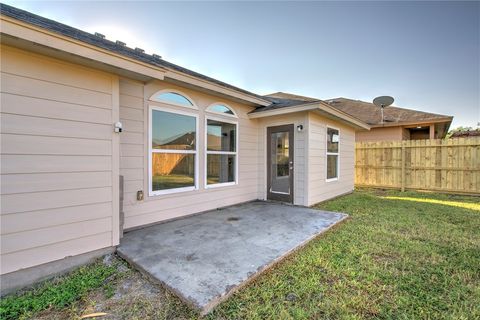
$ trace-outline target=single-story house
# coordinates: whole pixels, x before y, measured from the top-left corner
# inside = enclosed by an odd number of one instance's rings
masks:
[[[91,34],[19,9],[1,4],[1,271],[2,289],[18,279],[35,281],[53,272],[109,251],[119,244],[122,232],[217,208],[255,200],[275,200],[302,206],[308,206],[352,191],[354,187],[354,147],[356,132],[369,130],[369,124],[326,102],[266,97],[255,94],[165,61],[159,55],[149,55],[139,48],[131,49],[121,42],[111,42],[99,34]]]
[[[384,118],[382,123],[381,113],[378,107],[371,103],[362,101],[343,98],[330,99],[325,100],[329,105],[340,111],[344,112],[369,124],[371,130],[358,132],[356,135],[356,142],[367,141],[390,141],[409,140],[432,139],[443,139],[447,134],[453,118],[452,116],[437,114],[391,106],[384,108]],[[306,101],[317,101],[318,99],[285,93],[281,92],[277,92],[266,97],[275,97],[283,99],[290,99]]]

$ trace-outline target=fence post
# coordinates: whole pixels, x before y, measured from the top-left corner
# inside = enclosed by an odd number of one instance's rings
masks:
[[[405,183],[406,185],[405,178],[405,156],[405,141],[402,141],[401,154],[401,191],[404,192],[405,190]]]

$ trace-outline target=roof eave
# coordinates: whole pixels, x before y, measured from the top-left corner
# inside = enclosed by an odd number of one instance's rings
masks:
[[[12,37],[12,39],[19,39],[58,51],[84,58],[94,61],[133,73],[159,80],[164,80],[168,78],[223,95],[245,102],[252,105],[268,106],[272,103],[255,95],[228,88],[207,80],[195,77],[167,67],[158,66],[140,61],[76,39],[37,26],[2,14],[0,17],[0,26],[1,34]]]
[[[322,113],[324,115],[329,115],[334,118],[342,120],[351,126],[357,129],[364,130],[369,130],[371,126],[347,114],[329,106],[329,105],[321,101],[315,101],[317,102],[308,103],[294,106],[290,107],[285,107],[271,110],[263,111],[253,112],[248,115],[250,119],[255,119],[287,114],[301,112],[310,111],[314,111]]]
[[[411,121],[393,122],[389,122],[382,124],[371,124],[370,127],[373,128],[385,127],[406,126],[412,126],[426,124],[443,123],[450,122],[454,121],[452,116],[446,116],[448,117],[433,119],[417,121]]]

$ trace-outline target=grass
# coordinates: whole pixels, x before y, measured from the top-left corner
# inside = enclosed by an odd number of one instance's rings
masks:
[[[478,197],[451,196],[447,195],[409,192],[359,190],[352,194],[315,206],[319,209],[345,212],[350,215],[350,219],[318,238],[218,307],[209,318],[262,319],[370,319],[480,319],[480,206]]]
[[[318,238],[265,273],[216,308],[206,319],[436,319],[480,319],[480,206],[478,197],[456,196],[429,193],[359,190],[352,194],[323,203],[315,207],[325,210],[347,212],[350,218]],[[65,318],[73,312],[67,306],[87,294],[90,305],[102,305],[114,318],[149,319],[193,319],[199,316],[167,292],[139,296],[129,301],[121,300],[110,305],[108,295],[93,295],[99,291],[109,291],[104,287],[112,269],[99,264],[76,271],[59,282],[50,282],[19,297],[10,297],[1,302],[1,319],[12,319],[12,315],[28,317],[43,308],[48,308],[45,319],[54,319],[56,313],[67,309],[58,319]],[[122,280],[112,289],[116,295],[123,285]],[[127,280],[138,275],[135,271],[130,271]],[[76,314],[85,309],[75,307]]]
[[[45,282],[33,290],[29,290],[21,293],[0,299],[0,319],[26,319],[38,312],[48,308],[59,309],[68,306],[89,292],[100,287],[108,292],[111,289],[106,281],[111,277],[115,276],[117,270],[114,265],[107,265],[98,260],[96,263],[77,269],[68,275],[54,280]]]

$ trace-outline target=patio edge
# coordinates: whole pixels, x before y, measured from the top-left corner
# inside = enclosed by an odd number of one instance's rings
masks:
[[[147,271],[134,261],[130,259],[119,250],[116,251],[117,255],[126,261],[147,278],[156,284],[171,292],[183,302],[190,307],[199,312],[202,317],[213,311],[213,309],[226,300],[239,290],[253,282],[256,278],[299,250],[303,248],[313,240],[321,236],[331,229],[339,225],[343,222],[349,219],[349,215],[341,212],[323,211],[318,212],[324,212],[344,215],[338,221],[325,228],[309,237],[305,240],[295,247],[287,251],[282,255],[268,263],[260,267],[251,275],[240,284],[231,288],[227,291],[212,300],[204,306],[200,306],[195,302],[186,297],[181,293],[164,282],[154,277]]]
[[[232,288],[224,294],[212,300],[212,301],[202,308],[200,308],[200,315],[204,316],[211,312],[217,306],[232,296],[236,292],[241,289],[250,284],[258,277],[262,274],[283,261],[286,258],[290,256],[299,250],[303,248],[309,243],[317,238],[321,236],[331,229],[339,225],[351,217],[347,214],[339,212],[327,211],[320,211],[329,213],[342,214],[343,216],[342,218],[333,224],[313,235],[302,242],[297,246],[291,249],[284,254],[273,260],[269,263],[257,269],[257,271],[240,284]]]

